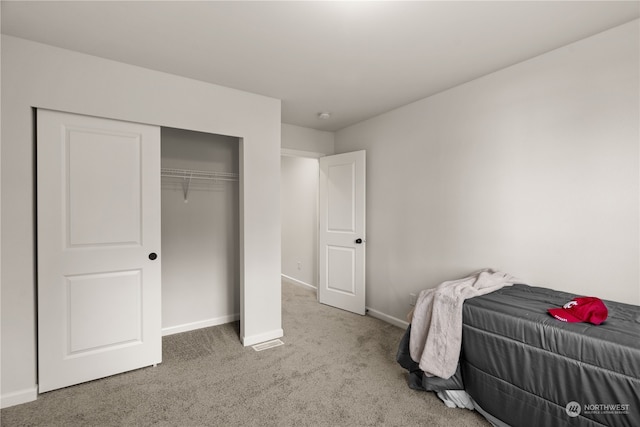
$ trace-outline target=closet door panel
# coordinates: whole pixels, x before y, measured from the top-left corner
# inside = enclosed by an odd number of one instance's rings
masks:
[[[38,343],[39,391],[43,392],[159,363],[161,359],[161,260],[148,255],[160,252],[160,131],[158,127],[38,109],[37,120],[38,281]]]
[[[66,171],[68,206],[69,246],[116,244],[141,244],[141,144],[140,134],[126,134],[101,130],[67,128]]]

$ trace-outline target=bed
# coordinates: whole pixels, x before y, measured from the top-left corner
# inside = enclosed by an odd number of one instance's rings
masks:
[[[604,301],[609,311],[608,319],[598,326],[587,323],[567,323],[559,321],[548,314],[547,309],[562,306],[576,295],[545,288],[516,284],[485,295],[466,300],[463,307],[462,347],[458,369],[453,377],[446,379],[425,376],[408,354],[409,328],[400,343],[397,360],[409,373],[409,384],[411,388],[430,391],[465,390],[472,399],[476,408],[490,421],[497,425],[524,426],[640,426],[640,307],[611,301]]]

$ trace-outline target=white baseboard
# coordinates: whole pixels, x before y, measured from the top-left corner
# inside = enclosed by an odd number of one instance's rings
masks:
[[[208,319],[200,321],[188,323],[180,325],[168,327],[162,329],[162,336],[166,336],[184,332],[186,332],[202,328],[221,325],[239,320],[240,316],[239,314],[234,314],[216,318]]]
[[[285,280],[294,284],[305,287],[311,289],[315,291],[317,290],[317,287],[289,276],[281,273],[281,277]]]
[[[37,387],[31,388],[15,392],[3,394],[0,397],[0,408],[5,408],[17,405],[34,401],[37,399]]]
[[[282,329],[276,329],[278,330],[271,331],[261,334],[250,336],[241,337],[242,343],[245,347],[279,338],[283,337],[284,334]]]
[[[409,323],[400,319],[396,318],[375,310],[367,307],[367,314],[370,316],[381,320],[404,329],[408,327]]]

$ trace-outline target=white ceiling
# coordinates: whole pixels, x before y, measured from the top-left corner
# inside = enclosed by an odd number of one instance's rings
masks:
[[[2,33],[136,65],[282,99],[282,122],[323,130],[333,131],[632,20],[640,16],[640,1],[570,1],[532,2],[440,1],[335,2],[319,1],[283,2],[202,1],[196,2],[163,1],[111,2],[1,1]],[[316,116],[324,110],[332,113],[330,120],[321,121]]]

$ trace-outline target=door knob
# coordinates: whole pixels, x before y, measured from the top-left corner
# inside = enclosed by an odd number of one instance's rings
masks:
[[[356,245],[357,244],[360,244],[364,241],[360,238],[359,238],[355,240]]]
[[[157,258],[157,254],[153,252],[148,255],[150,256],[148,256],[150,260],[155,260]]]

